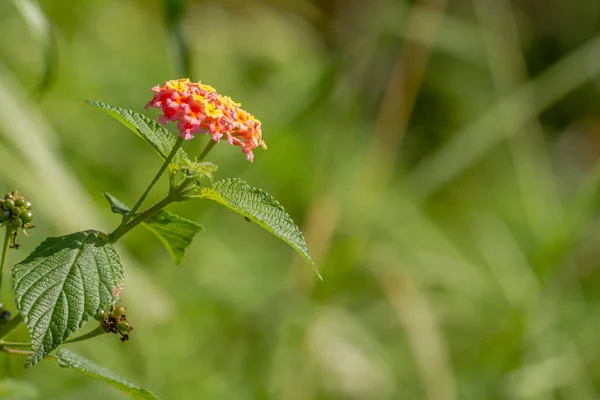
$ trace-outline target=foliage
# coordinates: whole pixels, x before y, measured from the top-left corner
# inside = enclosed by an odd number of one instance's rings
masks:
[[[303,229],[313,257],[326,280],[320,284],[292,251],[256,226],[212,201],[195,200],[169,206],[168,211],[205,226],[188,247],[180,268],[169,268],[172,259],[148,229],[135,229],[116,245],[127,273],[123,301],[135,329],[123,346],[108,335],[59,348],[72,348],[158,395],[176,399],[542,399],[595,399],[600,388],[596,311],[600,291],[598,229],[597,109],[599,62],[597,1],[419,1],[254,1],[159,2],[12,0],[0,3],[0,193],[19,187],[35,203],[35,228],[19,238],[20,250],[9,252],[7,272],[46,238],[93,228],[105,231],[120,217],[110,214],[101,193],[107,190],[132,207],[160,162],[143,142],[80,100],[91,97],[132,109],[154,121],[155,111],[142,111],[149,87],[169,77],[188,76],[223,88],[261,118],[269,151],[258,153],[253,165],[219,145],[209,155],[219,167],[213,181],[235,176],[272,194]],[[44,361],[22,373],[23,357],[1,354],[0,372],[14,382],[32,383],[41,399],[118,398],[110,386]],[[41,18],[24,19],[15,3],[40,3]],[[45,62],[51,36],[38,37],[49,25],[57,40],[53,63]],[[51,68],[53,79],[41,100],[33,94]],[[200,153],[205,144],[195,140],[184,147],[190,158]],[[5,340],[26,341],[29,333],[21,326]],[[7,289],[2,301],[14,315],[15,308]],[[160,199],[158,189],[148,196],[148,204]]]
[[[140,199],[132,209],[109,193],[103,192],[113,212],[122,215],[122,221],[112,233],[108,234],[93,230],[82,231],[59,237],[49,237],[24,260],[12,268],[15,301],[20,314],[0,327],[0,340],[23,321],[29,330],[32,344],[17,344],[32,347],[25,367],[34,366],[67,340],[72,333],[83,326],[92,316],[101,323],[97,329],[70,341],[82,341],[104,333],[117,333],[123,342],[128,340],[133,327],[125,315],[125,307],[114,307],[124,289],[124,270],[114,244],[137,225],[144,224],[165,246],[176,264],[180,264],[195,235],[204,229],[201,225],[162,209],[171,203],[186,201],[197,197],[215,200],[252,219],[298,251],[314,266],[301,232],[280,204],[261,190],[253,188],[240,179],[212,182],[216,165],[202,160],[215,144],[211,142],[197,161],[192,161],[181,147],[184,141],[181,137],[175,140],[165,128],[136,112],[97,102],[88,102],[91,106],[98,107],[142,138],[163,158],[163,165]],[[6,228],[0,271],[2,276],[11,238],[15,244],[19,228],[29,228],[32,220],[31,205],[16,190],[1,199],[3,224]],[[157,398],[146,390],[126,382],[109,371],[61,347],[55,356],[61,367],[68,367],[105,381],[137,398],[152,399]],[[136,212],[165,170],[169,171],[169,190],[162,200],[142,212]],[[5,347],[5,352],[20,354],[18,349]],[[205,177],[209,178],[210,186],[206,186],[200,181]],[[21,213],[28,213],[25,222],[21,218]],[[252,162],[253,156],[250,150],[248,158]]]

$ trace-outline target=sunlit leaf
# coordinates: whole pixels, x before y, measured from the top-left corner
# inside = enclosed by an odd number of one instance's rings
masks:
[[[13,285],[17,306],[29,330],[32,342],[32,352],[25,366],[33,366],[68,338],[69,335],[79,328],[100,309],[105,309],[117,300],[121,291],[124,278],[124,271],[116,251],[103,234],[91,230],[74,233],[66,236],[48,238],[23,261],[13,267]]]
[[[156,151],[165,161],[176,143],[176,137],[157,122],[145,116],[134,111],[108,105],[104,103],[91,101],[85,101],[90,105],[99,108],[118,121],[142,138],[153,147]],[[170,170],[179,169],[186,166],[189,160],[188,156],[184,150],[180,148],[171,161]]]
[[[136,399],[153,400],[160,400],[154,394],[147,390],[128,382],[111,371],[72,351],[62,347],[52,358],[56,359],[61,367],[69,368],[89,376],[106,382]]]
[[[302,255],[313,267],[318,276],[322,279],[309,253],[303,234],[287,213],[281,204],[271,196],[260,189],[252,187],[241,179],[234,178],[216,181],[212,187],[204,187],[200,189],[199,197],[216,201],[243,215],[248,219],[256,223],[287,243]]]

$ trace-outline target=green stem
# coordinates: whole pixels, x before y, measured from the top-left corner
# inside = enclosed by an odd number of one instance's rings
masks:
[[[24,355],[31,355],[32,353],[32,351],[25,350],[9,349],[11,348],[2,347],[1,350],[2,351],[9,354]]]
[[[10,321],[0,328],[0,339],[4,338],[6,336],[13,330],[22,322],[23,322],[23,318],[20,314],[15,315]]]
[[[3,278],[5,264],[6,264],[9,247],[11,237],[12,233],[12,228],[11,228],[7,225],[6,227],[5,236],[4,240],[0,265],[0,289],[1,291],[2,280],[2,276]]]
[[[157,182],[167,168],[182,144],[184,139],[182,137],[178,137],[176,142],[173,148],[153,180],[142,195],[138,201],[134,206],[131,211],[126,220],[131,219],[135,214],[153,187]]]
[[[130,220],[135,217],[135,214],[142,204],[154,186],[167,168],[182,144],[184,139],[182,137],[178,137],[176,142],[173,147],[173,148],[158,172],[152,181],[128,215],[124,217],[121,223],[110,235],[113,243],[130,229],[126,229]]]
[[[97,328],[91,331],[86,334],[80,336],[63,342],[63,344],[73,343],[86,340],[100,335],[103,334],[107,333],[102,326],[98,326]]]
[[[21,342],[14,342],[4,341],[0,340],[0,346],[4,346],[23,347],[31,347],[32,344],[31,343]]]
[[[118,240],[124,235],[132,229],[148,218],[155,214],[163,208],[170,203],[174,201],[178,198],[178,192],[171,192],[161,200],[147,210],[136,216],[125,224],[120,225],[114,232],[110,234],[110,242],[114,243]]]
[[[206,156],[212,149],[217,143],[217,142],[211,139],[210,139],[208,144],[206,146],[201,154],[198,158],[199,163],[200,162],[203,161]]]

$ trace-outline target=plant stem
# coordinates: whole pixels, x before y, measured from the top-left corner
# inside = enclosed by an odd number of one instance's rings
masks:
[[[142,195],[136,204],[135,204],[130,213],[125,219],[126,222],[133,217],[153,187],[162,175],[167,168],[182,144],[184,139],[182,137],[178,137],[176,142],[173,148],[153,180]]]
[[[200,162],[203,161],[206,156],[212,149],[217,143],[217,142],[211,139],[210,139],[208,144],[206,146],[201,154],[198,158],[199,163]]]
[[[0,339],[0,347],[3,346],[25,347],[31,347],[32,344],[31,343],[21,342],[15,342],[1,341]]]
[[[100,335],[103,334],[107,333],[102,326],[98,326],[97,328],[85,334],[75,338],[63,342],[63,344],[73,343],[86,340]]]
[[[129,231],[138,225],[146,219],[150,217],[155,214],[167,205],[172,202],[176,200],[178,196],[178,192],[171,192],[161,200],[147,210],[136,216],[125,224],[121,224],[114,232],[110,234],[110,242],[114,243]]]
[[[2,347],[1,350],[2,351],[9,354],[26,355],[31,355],[32,353],[32,351],[25,350],[9,349],[11,348]]]
[[[4,338],[7,335],[14,329],[22,322],[23,322],[23,317],[20,315],[22,314],[18,314],[12,318],[9,322],[0,328],[0,339]]]
[[[142,204],[154,186],[167,168],[182,144],[184,139],[180,137],[178,137],[176,142],[173,147],[173,148],[158,172],[152,181],[128,215],[124,217],[120,225],[109,235],[112,243],[116,242],[123,234],[130,230],[133,226],[128,229],[126,229],[130,220],[136,218],[135,214]]]
[[[10,240],[12,233],[12,228],[10,228],[7,224],[6,228],[4,241],[2,250],[2,254],[0,264],[0,292],[1,290],[2,280],[4,272],[4,268],[7,260],[7,257],[9,248]]]

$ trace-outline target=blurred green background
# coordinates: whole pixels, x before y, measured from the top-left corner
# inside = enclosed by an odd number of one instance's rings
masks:
[[[89,228],[110,229],[118,224],[101,195],[105,190],[133,205],[156,172],[161,162],[145,143],[103,113],[84,104],[87,98],[143,112],[154,85],[184,76],[207,83],[238,101],[262,121],[268,151],[257,150],[253,165],[237,149],[222,143],[208,157],[220,166],[217,177],[240,177],[278,198],[305,233],[309,248],[324,277],[323,283],[293,250],[244,218],[210,201],[191,202],[169,208],[204,225],[180,267],[175,267],[164,248],[147,230],[135,229],[120,245],[127,273],[123,302],[136,329],[126,345],[109,335],[70,347],[166,399],[600,399],[600,217],[600,3],[596,0],[254,0],[192,1],[164,0],[1,0],[0,5],[0,194],[18,187],[35,205],[37,228],[9,258],[11,265],[21,260],[46,237]],[[48,362],[23,372],[23,357],[0,361],[17,382],[31,382],[39,399],[126,399],[116,389]],[[200,137],[185,144],[190,154],[199,154],[207,139]],[[28,338],[24,328],[13,339]],[[2,300],[15,308],[7,292]],[[11,391],[5,380],[0,391]]]

